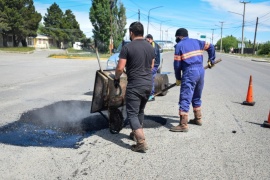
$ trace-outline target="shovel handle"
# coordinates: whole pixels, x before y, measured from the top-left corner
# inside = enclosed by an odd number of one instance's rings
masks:
[[[221,57],[220,59],[216,60],[214,64],[214,65],[222,61]],[[204,68],[204,69],[208,69],[209,68],[207,64]]]
[[[170,89],[175,86],[176,86],[176,83],[174,83],[169,86],[163,89],[155,94],[149,97],[151,98],[148,99],[152,100],[151,99],[160,94]],[[219,60],[216,60],[214,64],[216,64],[222,61],[222,59],[217,59]],[[204,67],[204,69],[208,69],[209,68],[208,65]]]

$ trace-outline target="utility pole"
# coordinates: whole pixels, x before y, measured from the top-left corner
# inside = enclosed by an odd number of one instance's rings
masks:
[[[166,34],[166,43],[168,40],[168,30],[165,30]]]
[[[213,40],[214,30],[216,29],[211,29],[212,31],[212,43],[213,45]]]
[[[221,41],[220,48],[220,52],[222,52],[222,35],[223,23],[225,22],[220,22],[221,24]]]
[[[151,10],[163,7],[164,6],[159,6],[157,7],[156,7],[149,9],[148,14],[148,18],[147,31],[147,35],[148,33],[149,27],[150,13]]]
[[[110,0],[110,27],[111,25],[110,29],[111,28],[110,32],[111,30],[110,34],[111,33],[110,37],[110,41],[109,45],[110,55],[112,54],[113,44],[113,39],[112,24],[112,11],[115,5],[115,1],[114,0]]]
[[[161,21],[160,26],[160,40],[164,39],[163,38],[162,36],[161,38],[161,34],[163,36],[162,32],[163,34],[163,32],[161,28],[163,22],[171,21],[169,20],[164,20],[166,21]]]
[[[140,23],[140,9],[138,9],[138,20]]]
[[[255,50],[256,38],[257,30],[258,22],[258,18],[257,16],[256,22],[255,33],[253,45],[253,55],[255,55]]]
[[[174,26],[170,27],[166,30],[164,31],[167,32],[166,41],[168,41],[168,31],[169,29],[175,27]]]
[[[243,48],[244,44],[244,32],[245,18],[245,5],[248,3],[250,3],[250,1],[248,2],[243,1],[239,3],[243,3],[244,5],[243,15],[242,30],[242,37],[241,50],[241,54],[244,54],[244,46]]]

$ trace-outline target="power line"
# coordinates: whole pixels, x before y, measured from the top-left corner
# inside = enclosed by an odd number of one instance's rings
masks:
[[[126,18],[128,19],[135,16],[136,15],[137,15],[137,13],[132,15],[128,17]]]
[[[131,2],[141,9],[143,9],[143,8],[131,0],[128,0]]]

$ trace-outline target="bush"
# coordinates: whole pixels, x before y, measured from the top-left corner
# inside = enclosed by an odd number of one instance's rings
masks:
[[[258,52],[259,55],[270,55],[270,41],[268,41],[268,42],[262,45],[261,46]]]

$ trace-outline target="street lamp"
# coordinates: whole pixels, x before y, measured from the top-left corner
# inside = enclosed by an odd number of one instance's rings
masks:
[[[223,23],[225,22],[220,22],[221,24],[220,29],[221,27],[221,36],[220,49],[221,54],[222,52],[222,35]],[[217,24],[216,26],[218,26]]]
[[[167,32],[166,41],[168,41],[168,30],[171,28],[175,27],[176,26],[172,26],[172,27],[169,27],[166,31],[165,29],[166,34]]]
[[[149,28],[149,24],[150,12],[151,10],[156,9],[164,6],[159,6],[157,7],[156,7],[149,9],[148,14],[148,20],[147,31],[147,35],[148,33]]]
[[[164,20],[166,21],[161,21],[160,26],[160,40],[162,40],[161,37],[161,27],[163,22],[167,22],[172,20]]]
[[[214,30],[216,29],[211,29],[212,31],[212,43],[213,45],[213,40]]]
[[[240,3],[244,3],[244,7],[243,14],[238,13],[230,11],[228,11],[228,12],[240,15],[243,17],[242,28],[242,35],[241,50],[241,54],[244,54],[244,28],[245,14],[245,4],[249,2],[242,2]]]

